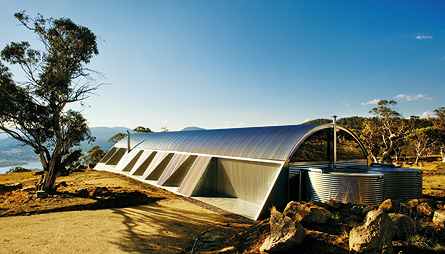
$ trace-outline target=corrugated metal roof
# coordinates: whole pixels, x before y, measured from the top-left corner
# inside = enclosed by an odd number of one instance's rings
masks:
[[[308,124],[306,125],[272,126],[226,129],[186,131],[131,134],[131,147],[161,151],[184,152],[189,153],[255,159],[285,161],[298,141],[313,129],[320,126],[320,124]],[[114,146],[121,147],[127,147],[127,139],[125,138],[119,142]]]

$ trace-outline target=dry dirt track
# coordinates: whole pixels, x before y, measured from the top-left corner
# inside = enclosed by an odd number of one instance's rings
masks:
[[[90,211],[63,212],[26,216],[16,216],[0,218],[0,253],[179,253],[184,251],[200,234],[208,229],[218,227],[245,227],[231,219],[202,208],[179,199],[165,199],[153,204],[129,208],[109,209]]]

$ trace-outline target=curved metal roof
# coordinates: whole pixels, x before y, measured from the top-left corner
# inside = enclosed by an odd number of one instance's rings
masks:
[[[136,148],[154,150],[191,153],[254,159],[259,159],[281,161],[285,161],[302,141],[314,131],[326,128],[332,128],[332,124],[306,124],[302,125],[275,126],[225,129],[205,130],[151,133],[145,133],[131,134],[131,147]],[[127,139],[125,138],[117,143],[115,146],[120,147],[127,147]]]

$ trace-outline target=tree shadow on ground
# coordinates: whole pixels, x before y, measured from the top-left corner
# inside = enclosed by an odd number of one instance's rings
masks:
[[[113,213],[117,214],[123,217],[123,223],[126,228],[119,239],[110,240],[110,242],[119,246],[122,251],[136,253],[185,253],[201,234],[207,230],[217,228],[244,228],[249,225],[237,223],[237,221],[212,212],[208,211],[179,199],[173,200],[162,200],[149,205],[127,208],[117,209],[113,209]]]

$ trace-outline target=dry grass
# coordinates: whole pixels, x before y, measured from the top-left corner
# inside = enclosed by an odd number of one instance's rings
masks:
[[[87,170],[84,172],[77,172],[67,176],[58,177],[56,184],[57,185],[64,181],[66,183],[57,188],[57,192],[45,198],[41,199],[36,198],[36,191],[34,186],[40,178],[35,172],[30,172],[6,174],[0,174],[0,184],[6,185],[20,183],[23,185],[23,189],[5,193],[0,196],[0,216],[9,216],[72,210],[101,209],[105,208],[130,206],[146,204],[161,199],[177,197],[174,194],[141,182],[136,181],[127,177],[103,171]]]

